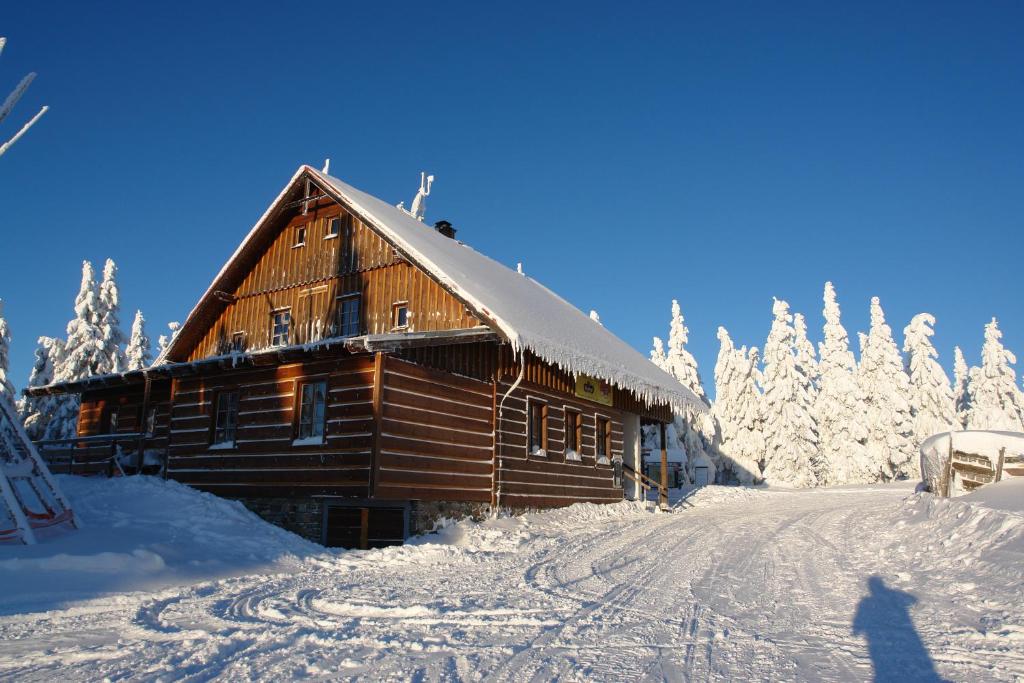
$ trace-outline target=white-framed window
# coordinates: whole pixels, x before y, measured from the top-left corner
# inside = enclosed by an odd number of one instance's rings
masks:
[[[303,224],[295,228],[295,236],[293,244],[293,248],[296,247],[301,247],[305,246],[306,241],[307,225]]]
[[[392,325],[393,329],[407,329],[409,322],[409,318],[408,303],[404,301],[393,303],[392,314]]]
[[[343,337],[358,336],[361,331],[360,313],[361,295],[357,293],[344,295],[338,298],[336,305],[336,334]]]
[[[344,220],[342,216],[336,216],[325,219],[327,220],[326,229],[324,239],[330,239],[337,238],[341,234],[342,226]]]
[[[289,308],[284,308],[271,313],[271,323],[272,327],[271,334],[271,346],[284,346],[289,343],[289,339],[291,319],[291,312]]]
[[[326,379],[302,383],[299,392],[300,400],[297,435],[294,445],[322,443],[324,436],[327,384]]]
[[[548,404],[535,398],[528,398],[528,406],[527,453],[531,456],[546,457],[548,449]]]
[[[236,389],[231,391],[221,391],[217,396],[215,413],[214,430],[211,440],[212,446],[229,447],[235,446],[238,418],[239,393]]]

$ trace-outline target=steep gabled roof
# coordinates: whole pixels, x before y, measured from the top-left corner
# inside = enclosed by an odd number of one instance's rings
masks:
[[[534,279],[517,272],[457,241],[441,234],[396,207],[308,166],[302,166],[274,204],[279,203],[298,179],[306,174],[334,199],[345,206],[413,262],[466,304],[489,325],[509,341],[516,352],[527,350],[571,373],[582,373],[601,379],[628,390],[652,405],[667,403],[679,410],[688,405],[704,410],[705,404],[682,385],[604,327]],[[240,258],[263,231],[270,229],[272,206],[249,234],[186,319],[182,333],[211,305],[216,291],[225,287],[234,261]],[[173,356],[185,334],[179,334],[164,355]]]

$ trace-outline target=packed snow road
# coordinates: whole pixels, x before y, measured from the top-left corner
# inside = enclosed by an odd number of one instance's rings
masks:
[[[75,602],[64,609],[0,616],[0,677],[21,680],[227,680],[355,677],[376,680],[866,680],[876,674],[881,680],[1018,680],[1024,677],[1024,607],[1021,603],[1024,518],[1016,514],[915,495],[905,487],[772,492],[712,487],[701,491],[670,514],[655,514],[634,504],[583,506],[520,518],[458,524],[415,545],[370,552],[315,553],[277,563],[275,570],[148,592],[134,592]]]

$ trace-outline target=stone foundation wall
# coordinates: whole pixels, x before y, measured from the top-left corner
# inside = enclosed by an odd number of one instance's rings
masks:
[[[243,498],[239,500],[250,510],[266,521],[319,544],[322,540],[323,522],[323,502],[316,498]]]
[[[478,521],[483,519],[490,514],[490,505],[486,503],[479,503],[440,501],[412,501],[412,507],[410,511],[410,536],[432,532],[439,521],[446,518],[457,520],[471,518]]]

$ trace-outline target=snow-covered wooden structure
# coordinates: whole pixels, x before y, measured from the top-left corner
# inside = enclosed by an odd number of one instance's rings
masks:
[[[939,433],[925,440],[920,449],[922,477],[926,488],[935,494],[950,497],[962,495],[987,484],[995,483],[1007,478],[1024,477],[1024,433],[995,431],[968,430],[964,431]]]
[[[611,502],[640,493],[640,422],[667,424],[674,409],[705,405],[672,378],[594,320],[534,280],[483,255],[455,239],[455,229],[444,220],[431,227],[405,211],[306,165],[299,169],[211,283],[168,348],[152,368],[32,390],[36,392],[82,392],[79,437],[112,432],[139,433],[136,454],[163,458],[167,477],[224,496],[238,498],[269,519],[331,545],[370,546],[398,541],[439,515],[482,511],[485,507],[521,508],[565,505],[580,501]]]

